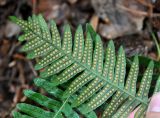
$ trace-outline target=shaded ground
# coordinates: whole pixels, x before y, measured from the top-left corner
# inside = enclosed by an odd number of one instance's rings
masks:
[[[10,114],[14,107],[17,102],[25,101],[27,99],[23,96],[22,91],[27,88],[36,89],[33,85],[32,79],[37,76],[37,72],[34,71],[33,67],[34,63],[26,59],[24,54],[20,53],[19,50],[22,44],[17,41],[18,36],[21,32],[19,28],[8,20],[8,16],[13,15],[25,19],[32,14],[36,14],[41,13],[44,15],[47,20],[54,19],[57,23],[61,30],[63,24],[68,23],[72,25],[73,32],[78,25],[78,24],[82,24],[85,28],[85,23],[90,22],[94,25],[95,29],[103,36],[105,44],[108,40],[105,36],[105,31],[102,26],[107,23],[102,19],[97,16],[92,6],[90,1],[84,0],[0,0],[0,118],[6,118],[11,117]],[[145,22],[142,31],[137,33],[119,37],[114,39],[117,49],[120,45],[124,45],[127,55],[127,56],[131,56],[135,54],[142,54],[156,60],[157,58],[157,53],[156,49],[155,44],[149,33],[148,29],[145,24],[149,22],[151,27],[153,27],[152,30],[156,31],[159,35],[160,18],[150,18],[146,17],[144,21]],[[159,9],[158,2],[154,8],[154,12],[159,13]]]

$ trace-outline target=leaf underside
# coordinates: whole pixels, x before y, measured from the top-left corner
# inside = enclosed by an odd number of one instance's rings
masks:
[[[140,108],[136,114],[136,118],[143,117],[145,112],[148,105],[149,100],[148,95],[151,83],[153,71],[154,63],[151,61],[145,71],[140,83],[138,91],[136,90],[137,80],[139,69],[139,65],[138,56],[135,56],[130,68],[129,72],[126,72],[126,60],[125,53],[122,46],[120,47],[118,53],[116,54],[114,45],[113,40],[109,42],[106,50],[104,50],[102,41],[100,37],[92,28],[89,24],[87,25],[86,36],[85,36],[81,25],[79,25],[73,37],[71,30],[69,25],[65,25],[64,30],[63,37],[61,37],[59,32],[54,21],[50,21],[49,27],[41,15],[36,16],[34,15],[26,21],[12,17],[11,16],[11,20],[18,24],[23,29],[24,33],[19,39],[21,41],[27,41],[26,44],[22,47],[21,51],[26,52],[29,59],[39,58],[40,59],[35,66],[35,69],[38,70],[43,69],[44,71],[40,72],[40,78],[36,79],[36,81],[41,81],[42,83],[38,85],[35,81],[36,85],[41,87],[51,94],[54,93],[54,89],[52,91],[49,87],[50,84],[52,88],[56,88],[55,92],[57,92],[58,87],[66,84],[66,86],[59,97],[60,101],[57,101],[30,90],[24,91],[25,95],[51,111],[47,111],[41,108],[31,105],[23,103],[18,104],[17,107],[20,111],[28,115],[28,116],[23,115],[24,118],[28,118],[29,116],[42,118],[46,116],[50,117],[59,118],[63,117],[74,118],[79,117],[77,113],[73,108],[78,109],[85,117],[96,117],[93,111],[97,108],[102,106],[106,106],[105,108],[101,108],[104,110],[102,117],[104,118],[109,117],[118,118],[122,117],[123,118],[127,117],[129,113],[139,106]],[[22,114],[18,112],[14,112],[14,116],[18,118]],[[66,113],[65,109],[69,109],[70,113]],[[50,78],[49,83],[46,79]],[[43,81],[48,83],[45,85]],[[158,86],[156,91],[159,90]],[[90,116],[86,115],[91,114]]]

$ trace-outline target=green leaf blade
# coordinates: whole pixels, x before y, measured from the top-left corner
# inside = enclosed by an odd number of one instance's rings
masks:
[[[46,111],[38,107],[35,107],[35,106],[23,103],[19,103],[21,104],[17,104],[17,109],[18,109],[24,113],[32,117],[39,118],[43,118],[47,117],[48,118],[52,118],[54,115],[52,112]]]

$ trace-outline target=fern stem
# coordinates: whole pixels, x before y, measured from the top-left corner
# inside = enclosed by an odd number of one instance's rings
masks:
[[[59,110],[57,111],[53,118],[56,118],[63,108],[68,101],[70,96],[63,102],[63,103]]]

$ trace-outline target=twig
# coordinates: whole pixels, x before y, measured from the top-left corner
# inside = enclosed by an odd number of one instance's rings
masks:
[[[153,17],[160,17],[160,14],[156,13],[151,13],[149,16],[148,12],[138,10],[134,9],[131,9],[124,6],[118,4],[117,6],[121,9],[122,9],[136,15],[142,16]]]
[[[35,77],[39,76],[38,75],[37,73],[34,69],[33,65],[30,60],[29,62],[28,60],[28,63]]]

